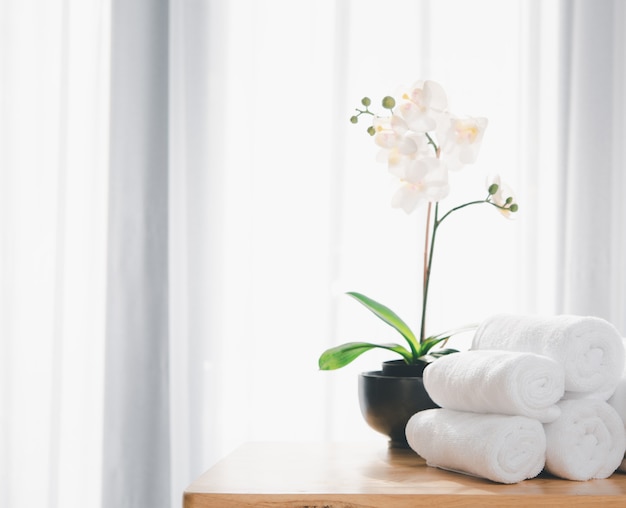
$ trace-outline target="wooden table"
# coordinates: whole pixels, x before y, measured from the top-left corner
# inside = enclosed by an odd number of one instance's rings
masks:
[[[422,459],[410,450],[387,449],[385,441],[377,443],[357,444],[250,443],[235,451],[191,484],[184,493],[184,508],[223,508],[256,506],[267,507],[332,508],[383,507],[387,508],[428,506],[441,507],[504,507],[508,506],[531,507],[536,506],[626,508],[626,474],[616,473],[608,479],[579,482],[556,479],[548,476],[543,476],[512,485],[497,484],[490,481],[428,467]]]

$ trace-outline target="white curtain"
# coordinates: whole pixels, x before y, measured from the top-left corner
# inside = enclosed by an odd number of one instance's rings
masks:
[[[431,78],[445,86],[453,111],[490,118],[477,164],[452,177],[452,194],[441,206],[483,196],[485,175],[497,171],[518,192],[519,218],[508,222],[492,209],[478,207],[447,222],[439,237],[431,289],[428,329],[434,332],[477,321],[494,312],[595,314],[607,318],[626,334],[624,204],[624,7],[620,1],[374,0],[253,0],[74,1],[2,0],[0,16],[0,506],[107,507],[180,506],[183,487],[244,440],[384,440],[362,422],[356,396],[357,372],[376,369],[389,356],[375,351],[339,372],[318,372],[316,359],[324,348],[350,340],[397,341],[381,323],[342,294],[356,289],[391,306],[414,327],[419,323],[423,213],[407,215],[388,206],[393,188],[363,125],[347,121],[364,94],[375,100],[416,79]],[[466,347],[468,338],[460,336],[452,346]]]
[[[564,193],[562,204],[561,234],[563,263],[560,272],[561,279],[560,306],[567,312],[598,315],[613,322],[622,333],[626,335],[626,207],[621,196],[625,188],[626,154],[624,144],[626,134],[624,93],[626,82],[626,39],[623,34],[626,23],[626,10],[623,2],[615,1],[588,2],[580,1],[564,4],[564,15],[568,25],[564,33],[564,55],[567,65],[563,78],[563,114],[562,163],[560,167],[560,177]]]
[[[0,3],[0,507],[47,506],[51,507],[98,506],[101,497],[103,412],[103,387],[106,304],[106,266],[108,178],[109,80],[109,5],[105,2],[24,1]]]

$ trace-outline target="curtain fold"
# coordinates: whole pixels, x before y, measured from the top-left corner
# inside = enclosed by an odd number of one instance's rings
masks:
[[[49,1],[0,2],[0,505],[14,507],[40,506],[57,507],[100,504],[101,483],[102,389],[105,311],[105,272],[108,148],[109,17],[108,2],[97,0],[87,2]]]
[[[219,355],[220,341],[208,339],[222,336],[222,319],[212,299],[219,298],[222,288],[221,229],[223,201],[220,171],[209,170],[211,160],[215,163],[223,152],[223,136],[217,123],[208,122],[210,118],[222,118],[225,113],[223,75],[225,63],[219,56],[224,50],[222,40],[226,29],[224,21],[227,5],[219,0],[201,1],[170,0],[170,48],[169,101],[170,118],[169,157],[169,336],[171,488],[172,507],[180,502],[181,493],[190,480],[206,467],[203,458],[218,451],[223,442],[217,430],[220,384],[214,361]],[[204,419],[205,412],[213,413],[210,418]]]
[[[170,501],[170,466],[168,302],[168,138],[169,134],[168,81],[168,1],[116,1],[112,2],[111,96],[108,238],[106,344],[104,390],[104,426],[102,480],[102,506],[127,507],[168,506]]]
[[[624,189],[624,160],[623,141],[626,137],[623,119],[626,112],[623,99],[625,70],[623,33],[625,21],[623,2],[604,0],[599,2],[577,1],[563,3],[566,40],[563,48],[564,78],[564,96],[569,100],[561,119],[566,139],[563,147],[561,173],[563,188],[562,200],[563,260],[561,280],[562,312],[600,316],[614,323],[622,333],[626,333],[626,312],[623,305],[625,296],[626,278],[624,268],[624,227],[626,216],[620,195]]]

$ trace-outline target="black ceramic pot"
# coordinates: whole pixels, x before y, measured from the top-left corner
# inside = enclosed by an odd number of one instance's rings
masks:
[[[438,407],[431,399],[424,388],[422,374],[426,364],[408,365],[402,360],[384,362],[381,371],[364,372],[360,374],[358,386],[361,412],[368,425],[377,431],[389,437],[389,446],[393,448],[409,448],[404,431],[409,418],[419,411]]]

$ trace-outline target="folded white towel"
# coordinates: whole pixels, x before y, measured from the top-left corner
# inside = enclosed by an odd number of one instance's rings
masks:
[[[550,357],[563,365],[565,372],[565,398],[572,398],[578,396],[592,397],[607,400],[614,392],[624,367],[625,355],[621,336],[615,327],[601,318],[565,315],[547,317],[535,316],[517,316],[504,314],[490,317],[480,325],[472,341],[471,350],[497,349],[535,353]]]
[[[514,483],[537,476],[544,467],[546,442],[544,430],[541,424],[536,420],[520,416],[512,416],[472,413],[442,408],[422,411],[412,416],[406,425],[406,437],[411,448],[426,460],[427,465],[489,479],[493,481],[507,484]]]
[[[623,422],[615,410],[607,402],[595,399],[577,399],[560,401],[561,416],[553,422],[544,425],[547,445],[546,454],[546,470],[558,477],[574,480],[604,479],[614,473],[623,459],[626,448],[626,434]]]
[[[626,368],[625,368],[615,391],[613,395],[609,398],[608,402],[616,411],[623,421],[626,429]],[[626,472],[626,456],[618,468],[621,472]],[[626,348],[626,339],[624,339],[625,346]]]
[[[564,395],[564,371],[562,366],[553,359],[535,354],[496,350],[481,350],[461,352],[445,356],[430,364],[425,370],[423,376],[424,385],[429,395],[436,404],[444,408],[481,413],[491,413],[526,416],[545,423],[555,420],[560,414],[560,410],[556,404]]]

